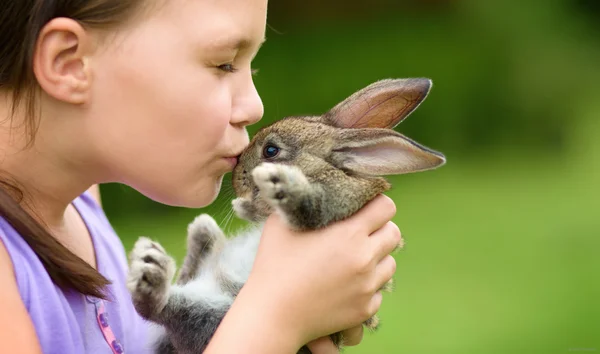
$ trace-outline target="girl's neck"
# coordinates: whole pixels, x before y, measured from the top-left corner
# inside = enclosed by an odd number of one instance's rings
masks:
[[[61,155],[56,143],[63,139],[69,139],[65,136],[59,137],[55,129],[50,130],[45,126],[40,126],[31,145],[27,145],[30,140],[22,116],[11,117],[10,107],[5,104],[6,100],[2,100],[0,106],[0,138],[0,178],[4,182],[19,189],[23,194],[21,206],[43,225],[47,226],[51,230],[57,230],[63,228],[65,221],[65,213],[70,203],[94,183],[78,170],[81,166],[69,160],[69,156]]]

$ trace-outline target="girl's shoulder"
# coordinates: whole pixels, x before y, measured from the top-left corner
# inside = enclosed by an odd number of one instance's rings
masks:
[[[73,201],[73,205],[80,215],[88,229],[93,241],[97,262],[103,265],[103,269],[99,269],[100,272],[121,273],[126,270],[127,266],[124,248],[101,207],[90,192],[86,192]],[[18,286],[24,301],[28,300],[31,281],[25,278],[29,276],[39,277],[46,274],[42,264],[37,255],[10,223],[0,216],[0,241],[5,248],[13,265]],[[110,277],[113,274],[106,274]]]
[[[0,216],[0,242],[4,247],[12,264],[18,288],[22,299],[28,306],[29,298],[29,289],[30,281],[28,281],[28,275],[40,270],[35,265],[40,262],[36,255],[25,241],[20,235],[4,217]]]
[[[54,284],[36,254],[8,222],[0,216],[0,240],[4,245],[12,262],[19,292],[22,300],[28,311],[36,330],[41,345],[45,352],[80,353],[86,352],[103,353],[111,353],[110,346],[107,342],[97,319],[97,299],[86,297],[71,291],[63,291]],[[72,202],[87,227],[93,242],[98,271],[111,282],[107,289],[109,301],[101,302],[115,337],[121,347],[137,349],[133,352],[147,353],[146,345],[148,326],[135,311],[128,291],[125,286],[128,266],[124,247],[109,222],[102,208],[88,191]],[[61,335],[57,336],[55,331],[61,331]]]

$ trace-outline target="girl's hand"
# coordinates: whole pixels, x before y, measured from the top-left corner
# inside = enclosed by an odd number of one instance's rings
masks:
[[[307,344],[307,346],[313,354],[339,354],[339,350],[332,341],[329,336],[325,336],[315,340]],[[343,331],[344,345],[347,346],[353,346],[357,345],[362,341],[363,335],[363,326],[359,325],[351,329]]]
[[[395,261],[390,254],[401,241],[401,235],[397,226],[390,221],[396,210],[393,201],[385,196],[378,196],[352,217],[321,230],[306,232],[291,232],[278,215],[272,215],[266,222],[254,267],[248,280],[242,291],[247,295],[253,292],[261,294],[255,306],[259,306],[264,320],[278,324],[279,332],[294,341],[299,346],[332,333],[358,326],[377,312],[381,304],[381,294],[379,290],[394,274],[396,267]]]

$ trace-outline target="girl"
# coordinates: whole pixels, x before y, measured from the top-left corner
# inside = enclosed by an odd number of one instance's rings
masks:
[[[147,326],[134,311],[124,283],[127,265],[124,250],[101,210],[96,184],[107,182],[125,183],[160,203],[196,208],[208,205],[216,198],[223,175],[234,168],[237,156],[249,142],[245,127],[260,120],[264,109],[252,81],[250,64],[264,40],[268,0],[19,0],[0,8],[0,265],[0,340],[4,353],[146,353]],[[321,231],[299,235],[287,229],[276,215],[267,221],[253,272],[207,349],[207,353],[294,353],[307,341],[314,353],[338,353],[325,335],[345,329],[349,346],[362,340],[361,323],[377,311],[382,301],[378,289],[394,275],[395,263],[389,254],[400,241],[400,230],[390,221],[396,210],[389,198],[380,196],[351,218]],[[310,262],[298,256],[310,255]]]

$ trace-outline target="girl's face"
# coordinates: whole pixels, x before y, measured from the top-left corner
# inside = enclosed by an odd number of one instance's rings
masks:
[[[92,96],[87,127],[91,145],[100,159],[100,164],[110,180],[127,184],[153,199],[166,204],[191,207],[205,206],[215,199],[221,184],[223,175],[233,169],[237,158],[249,141],[245,126],[256,122],[263,116],[263,105],[252,81],[251,63],[264,39],[266,22],[267,0],[186,0],[182,1],[169,1],[157,8],[150,18],[132,25],[110,39],[110,43],[92,58],[93,78]]]

